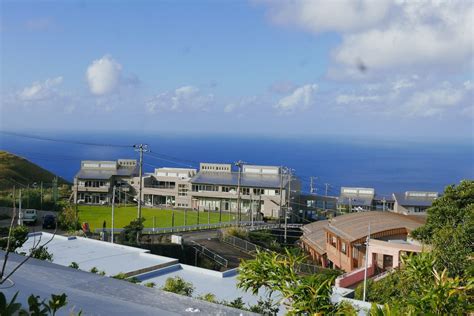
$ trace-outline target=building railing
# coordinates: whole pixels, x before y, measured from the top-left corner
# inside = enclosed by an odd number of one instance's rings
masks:
[[[233,246],[249,254],[254,254],[258,251],[272,251],[268,249],[260,246],[238,237],[232,236],[225,236],[221,231],[218,234],[219,239],[223,242]],[[329,269],[318,266],[305,263],[301,263],[295,267],[296,271],[303,274],[312,274],[319,273],[323,271]]]
[[[217,223],[193,225],[182,226],[166,227],[144,228],[141,233],[150,234],[171,233],[188,231],[197,230],[214,229],[235,226],[237,222],[223,222],[221,223]],[[105,231],[109,233],[111,232],[111,228],[97,228],[93,231],[96,233],[99,233],[105,230]],[[252,225],[252,221],[244,221],[240,222],[241,226],[247,227]],[[123,228],[114,228],[114,233],[119,233],[123,231]],[[264,222],[257,221],[259,222],[253,222],[254,226],[258,226],[264,224]]]
[[[227,268],[228,264],[228,260],[216,253],[210,250],[204,246],[192,240],[191,241],[193,245],[192,247],[197,251],[201,253],[212,260],[224,267]]]

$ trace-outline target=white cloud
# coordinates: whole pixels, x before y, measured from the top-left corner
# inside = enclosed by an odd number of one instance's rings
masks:
[[[341,104],[358,103],[375,102],[380,100],[380,97],[377,95],[365,95],[345,94],[340,94],[342,95],[338,95],[336,99],[336,103]]]
[[[63,77],[59,75],[59,77],[48,79],[42,82],[35,82],[30,86],[26,87],[22,90],[17,93],[17,96],[20,101],[24,101],[29,102],[46,100],[56,96],[57,92],[56,87],[60,85],[63,81]]]
[[[371,26],[381,21],[386,15],[390,6],[390,1],[386,0],[337,0],[333,1],[323,0],[298,0],[294,1],[284,0],[276,1],[261,1],[267,3],[270,7],[269,16],[274,23],[285,25],[293,25],[312,32],[339,31],[346,32]]]
[[[98,96],[103,95],[109,94],[115,90],[120,84],[122,70],[122,66],[116,61],[111,57],[106,55],[100,59],[93,61],[91,65],[87,68],[86,76],[91,93]]]
[[[408,70],[416,67],[429,69],[450,66],[454,66],[460,69],[472,62],[474,51],[474,6],[472,1],[442,1],[424,0],[420,1],[404,0],[391,1],[373,0],[341,0],[333,1],[313,0],[281,1],[266,1],[272,21],[281,24],[295,25],[306,30],[317,33],[328,31],[336,31],[342,35],[342,42],[333,52],[333,57],[336,64],[331,67],[339,70],[330,69],[330,75],[336,78],[339,71],[346,76],[361,77],[357,67],[361,62],[371,71],[393,69],[399,71],[403,69]]]
[[[205,94],[201,92],[199,88],[190,85],[178,88],[173,91],[170,91],[159,94],[151,98],[145,102],[146,109],[152,113],[166,111],[183,111],[187,110],[206,111],[214,100],[214,94]]]
[[[283,113],[293,112],[299,109],[302,110],[307,108],[313,103],[314,95],[318,88],[317,84],[308,84],[294,90],[290,95],[284,97],[279,100],[275,107],[279,112],[285,112]]]
[[[450,108],[460,105],[465,95],[463,89],[450,87],[443,87],[445,88],[431,89],[415,92],[405,103],[403,108],[408,116],[418,116],[427,117],[441,114]]]
[[[462,82],[451,82],[445,81],[441,82],[425,77],[411,76],[405,78],[401,77],[395,80],[390,80],[380,81],[375,84],[352,86],[349,91],[342,90],[329,92],[325,95],[321,96],[328,100],[332,100],[336,104],[332,110],[337,111],[351,111],[363,115],[387,115],[393,119],[400,118],[408,118],[442,116],[451,116],[460,117],[465,109],[472,109],[474,97],[473,95],[474,91],[471,87],[470,81]]]

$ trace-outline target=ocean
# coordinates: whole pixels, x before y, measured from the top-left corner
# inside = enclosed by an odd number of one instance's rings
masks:
[[[408,142],[317,137],[319,138],[301,137],[275,138],[264,136],[194,135],[164,135],[146,134],[136,135],[124,132],[91,134],[85,133],[41,133],[41,137],[71,141],[102,144],[108,146],[94,146],[86,144],[41,140],[4,134],[0,134],[0,145],[2,149],[24,157],[68,180],[72,180],[79,168],[81,160],[112,160],[120,158],[138,158],[138,153],[134,151],[132,144],[147,143],[151,151],[150,155],[145,155],[144,168],[146,172],[152,172],[155,167],[198,167],[198,162],[221,162],[230,163],[239,160],[252,164],[287,166],[295,170],[295,174],[301,178],[304,191],[309,191],[310,177],[316,177],[315,182],[317,193],[324,194],[324,183],[330,183],[329,194],[338,196],[341,186],[350,186],[373,187],[378,194],[388,194],[410,190],[426,190],[442,192],[445,186],[458,183],[461,179],[474,179],[474,147],[470,144],[456,144],[425,142]],[[117,147],[109,145],[122,145],[128,147]]]

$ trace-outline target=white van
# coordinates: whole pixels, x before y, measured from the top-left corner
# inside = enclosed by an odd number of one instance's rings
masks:
[[[37,220],[37,210],[35,209],[26,209],[22,211],[23,213],[23,217],[22,219],[24,224],[36,224]]]

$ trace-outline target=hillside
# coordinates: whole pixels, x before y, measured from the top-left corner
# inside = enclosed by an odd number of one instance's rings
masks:
[[[44,169],[37,165],[23,158],[5,151],[0,151],[0,190],[11,188],[15,182],[23,185],[43,182],[46,183],[51,183],[55,175],[49,171]],[[58,184],[67,184],[68,182],[58,176]]]

